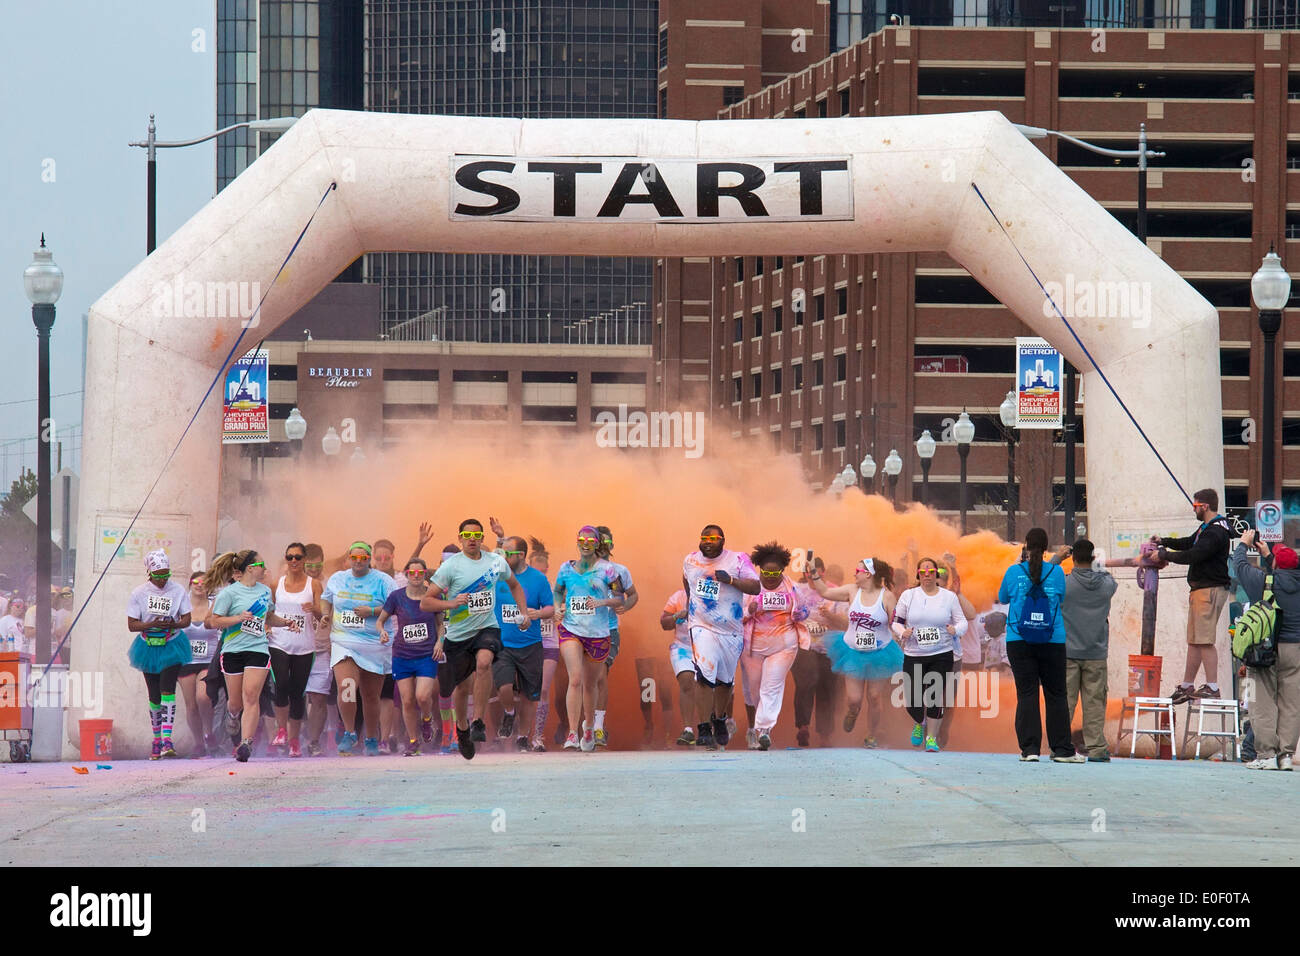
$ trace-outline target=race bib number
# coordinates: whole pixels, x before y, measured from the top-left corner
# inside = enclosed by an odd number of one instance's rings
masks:
[[[941,642],[944,636],[944,631],[936,627],[919,627],[914,629],[913,635],[919,647],[929,647],[938,646]]]
[[[428,628],[426,623],[419,623],[406,625],[402,629],[402,635],[405,642],[409,644],[421,643],[427,641],[428,637]]]
[[[515,619],[518,615],[518,606],[512,603],[510,604],[503,604],[501,607],[501,616],[503,622],[515,623]]]
[[[495,608],[495,590],[489,589],[468,594],[468,602],[466,607],[470,614],[491,613]]]
[[[171,597],[164,595],[148,595],[147,613],[161,617],[167,617],[171,615],[172,607],[172,601]]]
[[[574,596],[569,598],[568,607],[568,612],[569,616],[582,617],[594,615],[595,611],[595,599],[590,596]]]
[[[360,615],[353,611],[346,610],[340,611],[339,618],[340,626],[347,629],[364,629],[364,622]]]
[[[877,638],[874,630],[859,630],[854,627],[845,633],[844,640],[848,646],[859,651],[873,651],[877,649]]]
[[[286,619],[286,620],[295,624],[299,633],[305,632],[305,615],[299,614],[291,614],[289,615],[283,615]]]
[[[541,632],[543,636],[549,638],[555,636],[555,625],[553,619],[546,619],[541,621]]]
[[[697,596],[715,601],[719,596],[720,592],[720,584],[717,580],[708,578],[701,578],[696,580],[694,589]]]
[[[783,611],[787,609],[789,604],[788,595],[782,591],[765,591],[761,592],[761,600],[760,604],[761,610],[768,611]]]
[[[190,640],[192,657],[202,657],[208,654],[208,640]]]
[[[265,638],[266,627],[264,618],[256,618],[243,622],[241,629],[244,633],[257,638]]]

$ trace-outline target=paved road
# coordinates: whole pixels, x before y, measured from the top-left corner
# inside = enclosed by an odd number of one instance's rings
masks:
[[[1248,771],[1236,764],[1137,760],[1085,765],[1023,764],[1004,754],[843,749],[714,753],[687,751],[525,755],[481,754],[469,763],[457,756],[349,758],[115,762],[109,771],[90,764],[0,764],[0,833],[6,833],[0,862],[25,865],[293,864],[297,865],[492,864],[704,864],[777,865],[789,863],[896,865],[961,864],[1170,865],[1192,853],[1219,866],[1300,863],[1300,828],[1254,815],[1249,835],[1241,834],[1242,806],[1294,806],[1300,774]]]

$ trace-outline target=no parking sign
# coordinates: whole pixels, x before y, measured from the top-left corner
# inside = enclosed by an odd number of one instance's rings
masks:
[[[1267,500],[1255,502],[1255,522],[1259,535],[1260,540],[1269,543],[1275,543],[1283,541],[1283,509],[1281,500]]]

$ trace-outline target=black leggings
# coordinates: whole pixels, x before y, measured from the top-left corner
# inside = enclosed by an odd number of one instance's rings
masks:
[[[907,712],[915,724],[921,724],[925,718],[942,719],[947,695],[948,675],[953,669],[953,651],[937,655],[916,657],[904,654],[904,697],[907,702]]]
[[[175,695],[178,678],[182,665],[176,664],[165,669],[159,673],[144,673],[150,702],[154,704],[160,704],[162,694]]]
[[[278,707],[289,707],[289,719],[300,720],[305,719],[306,709],[306,688],[315,657],[314,653],[293,655],[272,646],[269,650],[271,668],[274,678],[274,704]]]

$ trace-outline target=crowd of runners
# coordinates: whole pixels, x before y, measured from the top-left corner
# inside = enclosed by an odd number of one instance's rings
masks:
[[[421,555],[433,537],[429,524],[421,525],[414,551],[399,570],[391,540],[355,541],[344,557],[328,563],[321,545],[292,542],[284,549],[281,573],[269,575],[266,557],[252,550],[225,553],[183,585],[171,579],[169,556],[160,550],[146,556],[147,581],[132,592],[127,611],[131,664],[145,676],[155,759],[179,756],[172,742],[179,686],[196,758],[230,753],[246,762],[261,737],[268,755],[321,756],[331,744],[337,755],[438,752],[472,757],[490,738],[521,752],[543,752],[551,746],[589,752],[608,745],[609,674],[620,653],[619,619],[640,600],[632,573],[613,558],[614,536],[606,526],[583,526],[576,535],[574,554],[550,577],[550,557],[543,542],[466,518],[433,567]],[[766,750],[785,704],[786,677],[793,673],[797,744],[829,744],[836,705],[844,703],[843,730],[863,722],[865,747],[877,747],[891,680],[903,674],[914,745],[936,752],[943,746],[952,714],[935,688],[961,667],[1006,671],[1005,606],[980,614],[961,592],[955,559],[904,554],[897,571],[879,557],[860,561],[849,584],[838,567],[771,541],[748,552],[727,550],[723,529],[710,524],[681,566],[682,588],[668,597],[658,623],[671,637],[663,654],[634,661],[640,695],[645,728],[642,745],[654,743],[656,708],[671,722],[675,689],[681,729],[676,745],[723,749],[738,732],[735,686],[739,681],[749,749]],[[495,551],[484,547],[485,529],[495,535]]]

